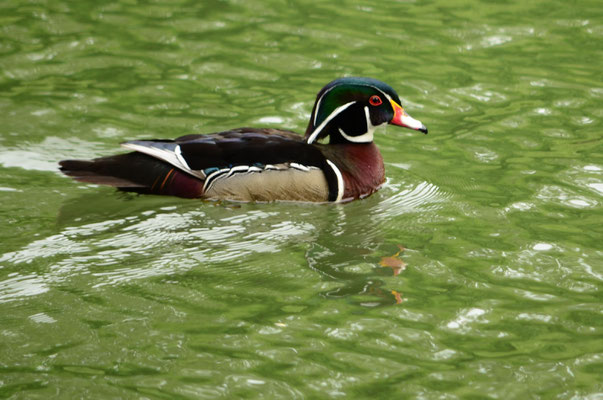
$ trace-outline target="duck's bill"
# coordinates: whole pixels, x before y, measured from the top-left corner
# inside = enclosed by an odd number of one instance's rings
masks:
[[[390,122],[392,124],[420,131],[426,134],[428,133],[428,129],[420,121],[413,118],[406,113],[402,107],[393,100],[390,101],[394,110],[394,116]]]

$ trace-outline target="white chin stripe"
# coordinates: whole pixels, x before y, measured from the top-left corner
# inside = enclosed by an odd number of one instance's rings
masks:
[[[347,141],[355,143],[371,143],[374,139],[374,133],[376,126],[373,126],[370,118],[370,114],[368,106],[364,107],[367,129],[367,131],[361,135],[353,136],[347,135],[340,127],[339,130],[340,133]]]
[[[348,135],[340,128],[339,127],[339,132],[347,141],[355,143],[368,143],[372,142],[374,137],[373,132],[372,130],[361,135],[357,136],[352,136]]]

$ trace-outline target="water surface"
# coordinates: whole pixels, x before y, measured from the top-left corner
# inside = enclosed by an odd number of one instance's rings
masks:
[[[603,115],[603,12],[598,2],[486,2],[440,1],[384,3],[309,1],[114,2],[6,1],[0,8],[0,398],[373,398],[477,399],[487,398],[598,399],[602,397],[603,168],[601,122]],[[343,205],[213,203],[119,193],[112,189],[76,183],[60,175],[56,162],[64,158],[86,158],[117,153],[119,141],[211,132],[242,126],[277,127],[304,132],[316,92],[331,79],[347,75],[374,76],[397,89],[408,112],[429,126],[429,136],[393,127],[378,131],[375,139],[386,161],[388,181],[381,191],[367,199]]]

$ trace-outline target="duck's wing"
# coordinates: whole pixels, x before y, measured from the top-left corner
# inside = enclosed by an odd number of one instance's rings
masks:
[[[205,135],[188,135],[172,140],[141,140],[129,141],[122,144],[124,148],[148,155],[168,163],[182,171],[198,178],[204,180],[211,174],[219,170],[254,171],[260,168],[270,169],[277,165],[281,166],[286,165],[291,168],[303,169],[314,167],[322,169],[326,162],[322,152],[314,146],[306,144],[300,136],[287,131],[270,130],[246,128]]]
[[[340,189],[340,178],[330,162],[325,157],[319,148],[303,141],[302,137],[292,132],[269,129],[242,128],[208,135],[188,135],[172,140],[139,140],[122,143],[123,147],[158,159],[203,182],[202,197],[262,200],[274,198],[297,200],[330,201],[338,200]]]

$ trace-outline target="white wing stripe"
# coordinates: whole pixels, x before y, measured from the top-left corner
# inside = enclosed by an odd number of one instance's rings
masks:
[[[227,177],[229,177],[236,173],[243,172],[248,172],[251,167],[249,166],[244,165],[241,165],[237,166],[231,167],[228,173]]]
[[[310,169],[310,168],[301,164],[297,163],[291,163],[289,164],[291,168],[303,171],[309,171]]]
[[[142,144],[130,143],[122,143],[121,146],[127,149],[142,153],[164,161],[193,176],[204,180],[206,176],[202,171],[192,170],[190,168],[186,162],[183,163],[175,152],[155,147],[140,145]]]
[[[228,169],[221,169],[219,170],[214,172],[208,175],[206,179],[205,180],[203,188],[203,193],[205,193],[209,190],[210,190],[212,185],[219,176],[224,174],[228,172],[230,170]]]
[[[181,163],[184,167],[185,166],[187,170],[191,170],[191,169],[186,161],[183,157],[181,152],[181,148],[180,145],[177,145],[174,151],[177,158]]]

